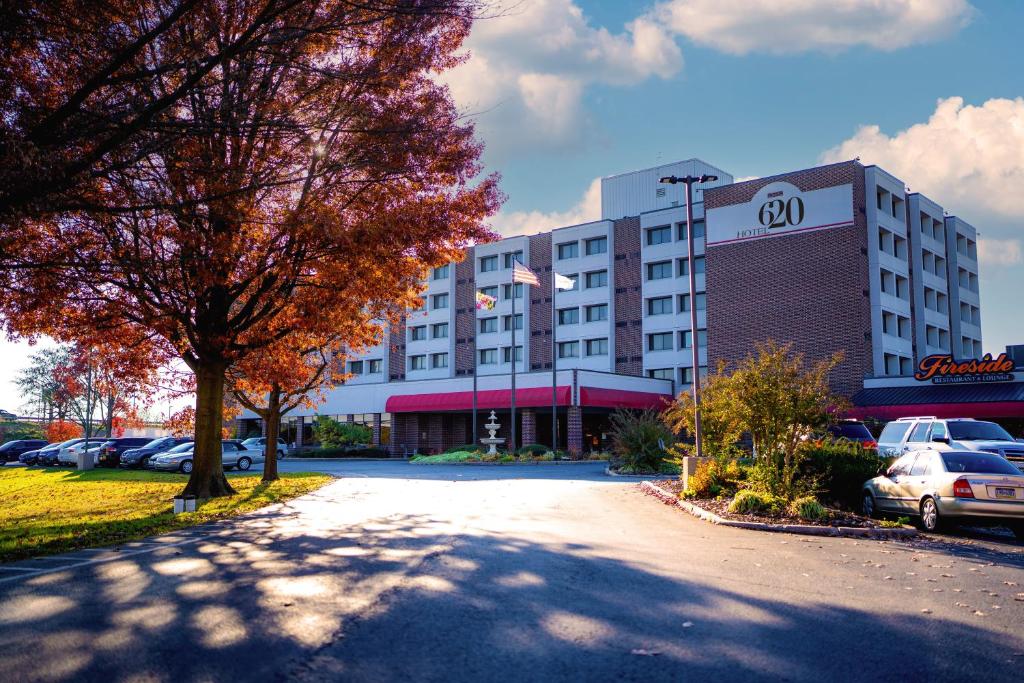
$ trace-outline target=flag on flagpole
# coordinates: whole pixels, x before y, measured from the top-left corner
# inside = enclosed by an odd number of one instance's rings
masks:
[[[575,280],[566,276],[556,273],[554,275],[554,284],[557,289],[573,289],[575,286]]]
[[[493,310],[497,301],[495,297],[482,293],[484,292],[476,291],[476,308],[479,310]]]
[[[533,286],[539,286],[539,277],[531,270],[517,261],[515,261],[513,268],[512,279],[513,283],[524,283]]]

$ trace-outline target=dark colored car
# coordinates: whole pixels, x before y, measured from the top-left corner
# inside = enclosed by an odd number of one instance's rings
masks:
[[[145,446],[153,440],[148,437],[119,437],[121,438],[108,439],[101,444],[96,459],[96,465],[103,467],[116,467],[120,464],[121,456],[126,450]]]
[[[119,456],[119,466],[126,468],[145,468],[147,462],[151,456],[165,452],[179,445],[192,442],[192,438],[174,437],[161,437],[150,440],[139,447],[123,450]]]
[[[37,450],[25,452],[19,456],[19,461],[27,465],[57,465],[57,457],[61,448],[66,442],[61,442],[47,445]]]
[[[6,462],[19,461],[20,457],[23,453],[39,449],[48,445],[47,441],[40,439],[29,439],[25,440],[13,440],[0,445],[0,462]]]
[[[863,422],[852,420],[842,420],[828,427],[827,432],[833,439],[840,440],[854,441],[860,443],[864,448],[873,449],[877,447],[877,442]]]

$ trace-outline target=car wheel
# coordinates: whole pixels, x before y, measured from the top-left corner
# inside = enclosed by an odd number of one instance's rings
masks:
[[[179,467],[180,472],[184,474],[190,474],[193,469],[193,460],[184,460]]]
[[[930,497],[926,497],[920,504],[920,523],[922,528],[926,531],[932,532],[939,531],[943,525],[934,499]]]
[[[245,471],[249,470],[251,466],[252,462],[248,457],[241,457],[237,462],[236,466],[238,470]]]
[[[873,495],[869,492],[865,492],[862,501],[862,512],[865,517],[872,518],[877,518],[878,513]]]

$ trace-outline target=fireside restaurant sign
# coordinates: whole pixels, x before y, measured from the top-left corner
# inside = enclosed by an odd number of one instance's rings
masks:
[[[929,381],[935,384],[948,384],[1014,381],[1015,363],[1003,353],[993,359],[991,354],[985,354],[981,359],[957,360],[948,354],[933,354],[922,359],[914,376],[918,381]]]
[[[852,185],[848,184],[808,191],[802,191],[792,184],[782,181],[770,183],[759,190],[750,202],[708,209],[706,216],[707,246],[772,237],[779,235],[842,227],[852,225],[854,221],[852,191]]]

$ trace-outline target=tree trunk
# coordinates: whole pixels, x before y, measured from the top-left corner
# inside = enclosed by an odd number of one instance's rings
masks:
[[[222,461],[223,398],[225,379],[225,363],[198,361],[195,368],[196,380],[195,443],[192,473],[183,493],[205,499],[236,494],[225,476]]]
[[[281,416],[280,391],[275,388],[269,392],[268,407],[265,417],[266,429],[266,438],[264,450],[265,459],[262,482],[271,482],[279,479],[277,464],[277,458],[278,438],[280,431]]]
[[[105,418],[105,427],[108,438],[115,438],[114,429],[114,420],[113,422],[116,397],[111,393],[107,399],[107,410]]]

